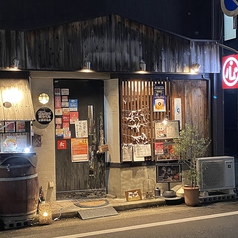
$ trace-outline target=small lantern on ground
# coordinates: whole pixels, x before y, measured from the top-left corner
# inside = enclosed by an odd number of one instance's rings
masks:
[[[50,204],[43,201],[39,205],[39,224],[44,225],[53,223],[52,222],[52,212]]]
[[[51,224],[52,222],[52,212],[50,204],[45,202],[44,194],[43,191],[42,187],[40,187],[39,196],[39,206],[38,210],[39,218],[39,224],[42,225]]]

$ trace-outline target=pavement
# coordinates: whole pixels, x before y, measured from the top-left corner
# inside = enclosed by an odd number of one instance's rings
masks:
[[[83,217],[86,216],[85,220],[86,219],[107,216],[107,212],[109,215],[113,215],[118,212],[128,210],[143,208],[162,206],[171,205],[175,205],[184,203],[183,190],[181,186],[175,186],[172,190],[174,191],[175,197],[161,196],[166,194],[156,194],[157,196],[152,195],[146,198],[142,198],[141,200],[137,200],[127,201],[126,198],[118,198],[114,196],[109,194],[104,198],[89,198],[81,199],[61,200],[57,200],[49,203],[52,211],[52,220],[58,220],[62,218],[69,218],[78,217],[84,219]],[[238,192],[235,193],[226,193],[204,196],[200,197],[200,204],[217,202],[221,201],[225,201],[234,200],[238,199]],[[91,213],[89,214],[85,213]]]
[[[114,198],[110,196],[105,197],[107,198],[82,199],[64,200],[58,200],[50,203],[52,211],[52,219],[55,220],[59,219],[64,218],[78,217],[80,212],[81,211],[90,210],[104,207],[112,207],[117,211],[123,211],[127,210],[143,208],[157,206],[163,206],[167,204],[167,199],[161,196],[152,198],[145,199],[134,201],[126,201],[125,197],[124,199]],[[172,200],[178,200],[178,197],[173,199],[169,199]],[[179,198],[180,202],[182,198]]]

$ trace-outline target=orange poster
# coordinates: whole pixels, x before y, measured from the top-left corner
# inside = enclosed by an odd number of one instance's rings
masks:
[[[72,162],[79,162],[88,161],[88,139],[86,138],[72,138],[71,141],[71,158]]]

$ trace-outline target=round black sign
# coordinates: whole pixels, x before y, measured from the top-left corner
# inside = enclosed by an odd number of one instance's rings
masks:
[[[43,107],[39,109],[36,113],[36,119],[39,123],[44,124],[48,124],[52,121],[53,117],[53,112],[51,111],[52,110],[46,107]]]

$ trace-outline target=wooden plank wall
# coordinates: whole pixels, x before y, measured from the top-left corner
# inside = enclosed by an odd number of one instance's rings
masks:
[[[166,80],[165,81],[158,79],[124,79],[120,80],[120,99],[121,121],[121,140],[122,146],[126,146],[132,144],[145,144],[149,143],[153,146],[152,142],[154,141],[154,121],[159,120],[163,120],[167,115],[169,120],[170,118],[170,86],[170,82]],[[154,86],[159,85],[164,86],[165,90],[166,102],[166,112],[154,112],[153,108],[153,104]]]
[[[163,120],[167,115],[169,120],[174,120],[174,98],[181,98],[182,123],[181,128],[184,128],[184,124],[186,123],[197,127],[200,135],[209,138],[210,136],[210,121],[208,108],[207,81],[203,80],[169,80],[165,81],[157,79],[158,80],[148,79],[143,80],[133,79],[127,79],[125,80],[121,80],[120,87],[121,85],[120,95],[121,117],[121,138],[122,146],[125,144],[133,144],[146,142],[151,143],[151,148],[153,148],[154,134],[154,121],[159,120]],[[165,85],[166,105],[166,112],[153,112],[153,107],[152,103],[153,97],[153,91],[155,84]],[[140,121],[132,121],[137,114],[145,116],[145,120],[140,119]],[[136,141],[135,138],[142,135],[143,132],[146,136],[147,140],[142,140]],[[138,123],[137,122],[144,125],[138,128],[130,127]],[[131,114],[135,114],[132,119]]]
[[[208,82],[204,80],[173,80],[171,85],[172,89],[171,102],[172,100],[171,109],[171,116],[174,117],[174,106],[173,102],[174,98],[181,98],[182,110],[182,117],[183,119],[182,128],[184,128],[184,124],[187,123],[198,128],[200,135],[207,137],[211,137],[210,130],[210,126],[211,120],[210,118],[208,94],[207,84]]]
[[[115,15],[111,15],[104,17],[99,17],[94,19],[45,28],[28,31],[18,31],[0,30],[0,67],[4,68],[9,67],[12,63],[12,59],[16,57],[20,58],[20,68],[31,70],[37,69],[42,70],[78,70],[82,68],[84,60],[90,60],[92,63],[92,69],[96,71],[105,72],[131,72],[139,70],[139,61],[144,60],[147,65],[147,71],[164,72],[189,72],[192,63],[199,63],[201,66],[201,71],[205,73],[220,72],[219,53],[219,49],[215,42],[197,42],[161,31]]]

